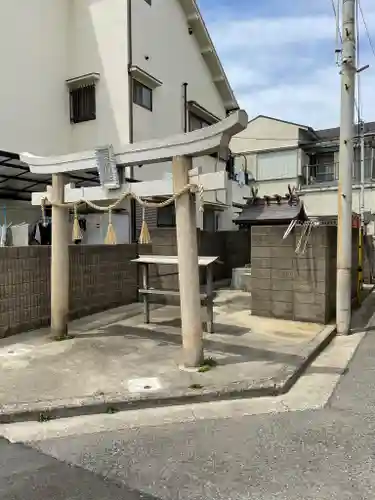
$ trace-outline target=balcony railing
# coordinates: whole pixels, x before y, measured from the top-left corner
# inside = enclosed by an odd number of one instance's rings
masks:
[[[303,186],[324,185],[333,185],[337,182],[339,174],[339,162],[334,162],[334,163],[307,165],[303,167]],[[365,158],[364,178],[365,182],[373,181],[375,177],[375,163],[374,158]],[[361,178],[360,169],[360,162],[356,161],[353,165],[353,171],[352,173],[353,183],[359,183]]]

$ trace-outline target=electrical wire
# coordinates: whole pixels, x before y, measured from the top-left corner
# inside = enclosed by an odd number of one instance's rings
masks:
[[[264,141],[278,141],[276,142],[285,141],[296,141],[295,137],[291,138],[281,137],[278,138],[274,137],[270,138],[266,137],[258,137],[242,136],[240,137],[234,136],[230,139],[232,140],[236,139],[237,140],[243,140]],[[319,141],[322,142],[329,144],[329,143],[333,144],[337,142],[338,137],[331,139],[327,139],[323,137]],[[311,145],[315,145],[317,141],[312,141],[311,140]],[[310,143],[305,143],[304,145],[308,146]],[[295,145],[291,145],[292,148]],[[335,128],[339,128],[337,127],[332,127]],[[322,129],[325,130],[327,129]]]
[[[359,10],[362,20],[369,43],[371,50],[375,58],[375,43],[372,39],[364,13],[363,9],[361,5],[360,0],[357,0]]]
[[[337,0],[337,8],[334,0],[331,0],[332,7],[334,15],[336,22],[336,48],[338,48],[338,40],[339,38],[342,44],[343,41],[342,36],[340,28],[340,1],[342,0]]]
[[[357,81],[357,90],[356,109],[357,113],[358,137],[361,133],[362,112],[361,95],[361,78],[359,73],[357,71],[356,75]],[[360,45],[359,22],[359,13],[360,5],[359,0],[357,0],[356,5],[356,62],[357,68],[361,66],[360,61]]]

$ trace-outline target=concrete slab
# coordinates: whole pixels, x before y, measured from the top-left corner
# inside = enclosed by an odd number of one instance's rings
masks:
[[[83,414],[106,412],[111,413],[119,410],[258,396],[271,396],[286,393],[307,366],[334,336],[334,327],[254,317],[248,309],[236,308],[233,301],[218,301],[215,306],[215,334],[205,334],[205,356],[215,359],[219,365],[204,373],[180,371],[181,340],[179,307],[169,306],[152,309],[150,326],[143,324],[140,303],[74,322],[71,329],[76,338],[60,342],[52,341],[44,330],[14,337],[0,342],[0,424],[26,420],[45,420]],[[202,321],[206,312],[202,308]]]

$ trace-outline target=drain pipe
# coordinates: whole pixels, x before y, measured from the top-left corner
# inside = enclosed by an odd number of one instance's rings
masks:
[[[127,0],[127,10],[128,36],[127,40],[128,44],[128,91],[129,127],[129,142],[131,145],[134,141],[134,122],[133,99],[133,80],[130,71],[132,64],[133,57],[132,28],[132,0]],[[133,243],[137,241],[136,226],[136,201],[132,198],[130,202],[131,222],[131,240]],[[130,178],[134,180],[134,172],[135,166],[130,166]]]
[[[188,133],[188,94],[187,96],[188,88],[188,83],[186,82],[182,84],[183,90],[183,127],[184,133]]]

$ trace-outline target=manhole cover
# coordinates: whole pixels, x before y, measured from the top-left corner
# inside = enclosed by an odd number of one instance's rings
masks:
[[[134,393],[147,392],[156,391],[161,389],[161,385],[159,379],[155,377],[156,378],[140,378],[132,379],[128,381],[128,388],[129,392]]]

